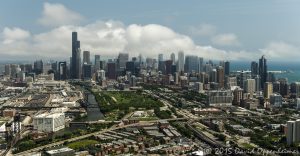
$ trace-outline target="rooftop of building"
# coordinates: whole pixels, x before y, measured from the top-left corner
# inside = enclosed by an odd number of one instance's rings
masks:
[[[46,151],[46,153],[51,154],[55,154],[64,152],[75,151],[73,149],[66,147],[58,149],[57,149]]]
[[[44,112],[46,113],[39,114],[34,117],[35,118],[53,118],[58,117],[64,115],[64,113],[54,112]]]

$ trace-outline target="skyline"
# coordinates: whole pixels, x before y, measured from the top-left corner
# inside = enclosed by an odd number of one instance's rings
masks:
[[[181,3],[169,4],[171,9],[163,9],[167,2],[162,2],[161,6],[154,3],[148,6],[140,3],[134,4],[130,1],[131,7],[137,8],[136,12],[132,11],[128,11],[130,7],[113,6],[108,2],[97,2],[93,1],[94,7],[89,3],[81,8],[78,8],[81,2],[77,1],[75,3],[50,1],[52,2],[37,2],[39,3],[28,2],[27,6],[33,4],[31,10],[24,15],[19,13],[29,10],[24,8],[17,9],[12,15],[10,7],[1,8],[0,27],[0,51],[1,57],[0,61],[13,60],[30,60],[50,58],[55,59],[60,58],[68,59],[72,50],[70,35],[72,31],[77,31],[82,44],[82,51],[91,51],[92,55],[98,54],[102,56],[116,57],[119,52],[127,52],[132,56],[136,56],[140,53],[144,56],[156,57],[160,52],[167,56],[174,52],[182,50],[187,54],[201,56],[205,59],[226,60],[255,60],[262,55],[266,55],[270,60],[284,62],[295,62],[300,55],[298,44],[300,40],[298,35],[299,31],[295,28],[300,26],[293,17],[299,13],[295,8],[297,1],[271,1],[275,3],[266,6],[267,2],[259,2],[258,4],[251,2],[231,2],[209,3],[206,1],[197,2],[192,8],[191,4],[185,4],[179,9]],[[245,27],[242,23],[247,16],[250,21],[261,20],[261,23],[254,23]],[[11,6],[17,3],[20,5],[25,2],[9,1],[2,6]],[[165,15],[174,15],[173,19],[169,23],[164,21]],[[259,17],[250,10],[258,6],[257,12],[261,13]],[[262,28],[265,26],[274,26],[267,29],[256,29],[256,31],[251,33],[252,28]],[[97,14],[102,12],[105,7],[112,10],[103,14]],[[15,18],[8,19],[5,15],[10,14]],[[225,18],[232,20],[233,22],[224,22]],[[190,17],[189,12],[193,12],[195,17]],[[278,27],[287,29],[279,32]],[[243,10],[239,16],[235,12]],[[196,17],[203,17],[198,20],[192,19]],[[259,40],[260,44],[252,44]],[[244,34],[239,31],[244,28]],[[278,25],[273,24],[277,19]],[[186,18],[186,22],[179,23]],[[287,31],[295,31],[292,33],[284,32]],[[122,12],[128,13],[120,16]],[[209,12],[209,8],[215,9]],[[270,19],[264,21],[267,16]],[[101,8],[95,9],[96,5]],[[254,39],[253,35],[259,36]],[[230,25],[224,27],[222,24]],[[134,19],[133,14],[137,15]],[[268,11],[264,10],[268,7]],[[22,17],[26,17],[25,21]],[[285,55],[288,51],[289,55]]]
[[[257,0],[247,1],[225,0],[198,0],[182,1],[178,0],[150,1],[131,0],[127,1],[81,0],[63,1],[59,0],[35,1],[6,0],[1,3],[0,10],[0,149],[0,155],[95,155],[99,156],[110,155],[267,155],[300,155],[300,39],[299,0]]]

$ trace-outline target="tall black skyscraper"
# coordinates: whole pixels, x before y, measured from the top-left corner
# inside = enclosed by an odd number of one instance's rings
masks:
[[[264,54],[261,58],[260,60],[259,58],[259,73],[261,80],[261,88],[265,88],[264,87],[265,82],[267,82],[267,61],[264,56]]]
[[[38,60],[34,62],[34,71],[36,75],[37,73],[37,75],[42,73],[43,71],[43,61],[42,60]]]
[[[225,76],[229,76],[230,72],[230,63],[231,62],[227,61],[226,60],[224,69],[225,75]]]
[[[257,75],[258,75],[258,63],[254,61],[252,62],[251,63],[251,73],[253,77]]]
[[[80,41],[78,41],[77,36],[77,32],[72,32],[72,53],[71,70],[71,79],[80,79],[81,73],[81,57],[80,52],[81,54],[80,49]]]

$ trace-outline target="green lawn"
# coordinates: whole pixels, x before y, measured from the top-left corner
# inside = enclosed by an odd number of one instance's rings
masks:
[[[106,115],[106,114],[116,110],[128,112],[131,107],[138,109],[142,108],[145,109],[152,109],[160,107],[164,106],[163,105],[160,101],[151,97],[150,96],[141,94],[141,92],[123,91],[113,91],[107,92],[109,91],[104,91],[102,92],[94,92],[94,94],[102,112]],[[112,99],[113,96],[116,100]]]
[[[76,150],[80,149],[81,148],[86,148],[88,146],[98,144],[98,141],[94,140],[80,140],[82,141],[77,141],[69,144],[67,145],[68,147],[73,149]]]
[[[240,144],[245,148],[248,149],[253,149],[255,147],[250,144],[246,143],[245,143]]]

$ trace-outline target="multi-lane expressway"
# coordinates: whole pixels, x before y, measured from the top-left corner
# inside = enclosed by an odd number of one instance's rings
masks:
[[[167,121],[171,121],[190,120],[195,121],[199,120],[208,119],[216,119],[235,118],[255,118],[270,117],[274,117],[284,115],[282,114],[274,114],[276,115],[271,115],[253,116],[246,116],[234,117],[230,116],[226,117],[207,117],[189,118],[179,118],[163,119],[159,120],[145,121],[137,123],[125,125],[117,127],[110,128],[106,129],[96,132],[80,136],[65,140],[52,143],[38,147],[31,149],[14,155],[26,155],[30,153],[40,151],[44,149],[44,148],[48,148],[64,144],[66,142],[72,142],[90,137],[95,135],[102,134],[106,132],[122,129],[127,127],[142,126],[146,126],[151,125],[154,123],[158,123],[156,122],[164,120]]]

